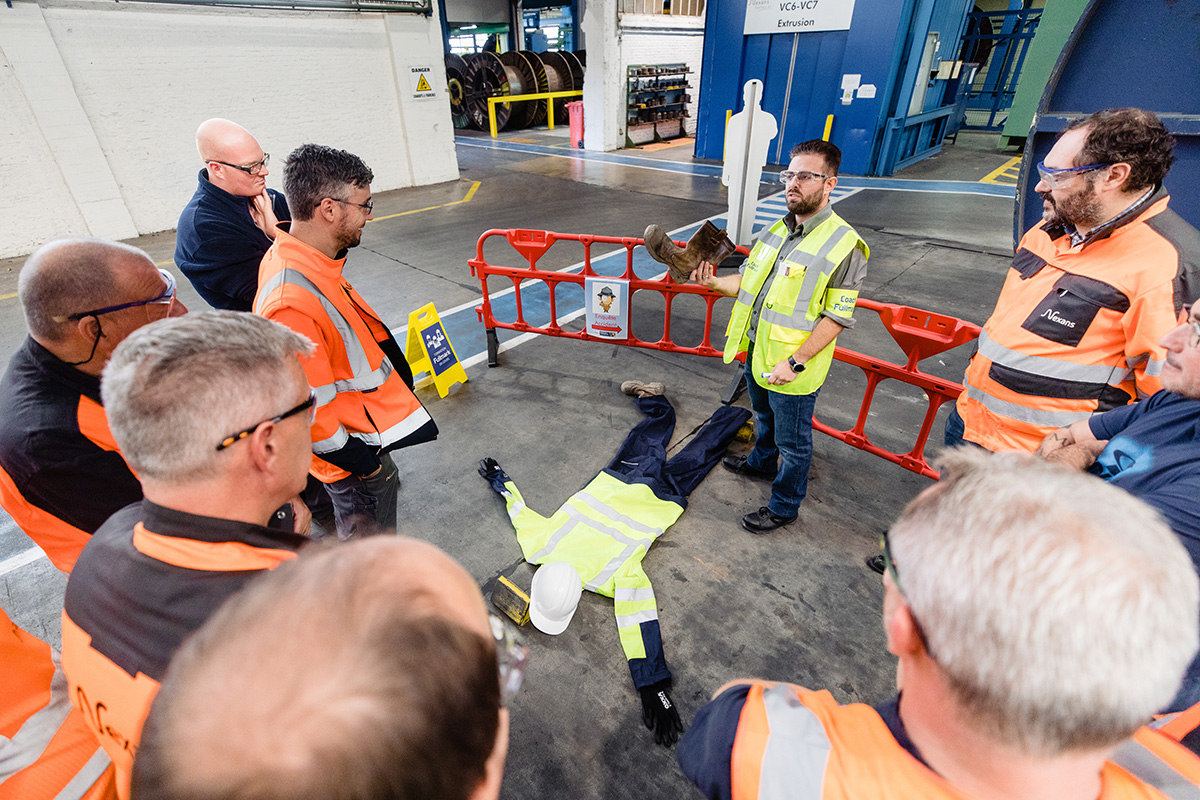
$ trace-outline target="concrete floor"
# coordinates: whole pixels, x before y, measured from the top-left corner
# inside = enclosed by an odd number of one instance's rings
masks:
[[[725,189],[683,147],[594,159],[566,149],[564,129],[518,133],[526,150],[493,149],[485,136],[459,139],[461,181],[376,195],[376,220],[348,261],[347,276],[391,325],[404,326],[408,313],[428,302],[436,303],[470,379],[442,399],[429,387],[419,393],[443,432],[438,441],[396,454],[401,476],[401,532],[433,541],[461,561],[482,585],[502,573],[528,589],[530,578],[500,499],[474,471],[479,458],[494,456],[518,484],[531,507],[548,515],[604,466],[640,414],[618,387],[625,378],[663,380],[679,415],[674,449],[717,408],[731,371],[717,359],[544,337],[509,342],[496,369],[481,364],[482,332],[471,307],[480,300],[480,285],[466,266],[484,229],[513,227],[637,237],[649,221],[680,231],[725,211]],[[656,586],[665,650],[675,677],[674,699],[688,722],[717,686],[740,675],[783,679],[830,690],[841,701],[882,702],[893,690],[893,667],[878,620],[882,593],[879,578],[863,566],[863,558],[877,552],[877,536],[928,480],[825,436],[817,435],[811,486],[797,523],[765,537],[740,530],[738,518],[766,503],[770,488],[716,468],[692,496],[687,512],[654,547],[643,564]],[[531,654],[524,687],[512,705],[512,740],[503,795],[509,798],[680,798],[694,796],[675,766],[673,752],[657,747],[646,730],[618,641],[610,600],[586,593],[569,630],[554,638],[526,628]],[[919,182],[845,180],[858,188],[837,202],[836,210],[860,231],[873,250],[863,297],[923,307],[981,323],[994,304],[1010,258],[1013,200],[976,182],[1010,157],[981,145],[919,164]],[[19,623],[56,643],[64,581],[7,517],[0,519],[0,604]],[[913,388],[886,382],[878,390],[866,430],[875,442],[895,450],[908,450],[925,411],[924,396]],[[817,405],[818,418],[841,429],[853,425],[865,380],[857,369],[836,363]],[[0,357],[6,361],[25,333],[14,288],[20,259],[0,263]],[[872,313],[861,311],[857,327],[838,339],[842,346],[902,362],[899,351]],[[703,326],[702,305],[681,303],[671,324],[678,342],[697,342]],[[924,362],[926,372],[960,380],[969,346]],[[170,260],[174,235],[168,232],[135,240],[158,261]],[[560,270],[579,261],[578,251],[550,251],[541,266]],[[661,321],[638,318],[634,333],[647,338]],[[204,307],[184,280],[180,292],[192,309]],[[488,258],[494,263],[519,264],[501,248]],[[716,342],[732,303],[719,303]],[[763,183],[759,196],[773,195],[781,186]],[[640,309],[662,308],[650,297]]]

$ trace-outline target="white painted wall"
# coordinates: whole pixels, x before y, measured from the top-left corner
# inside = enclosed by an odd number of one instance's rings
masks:
[[[688,105],[689,116],[682,120],[687,134],[695,134],[699,96],[700,74],[703,59],[704,17],[639,14],[623,14],[620,19],[620,54],[619,73],[623,87],[627,85],[627,67],[631,65],[648,64],[687,63],[692,71],[689,75],[691,101]],[[629,128],[627,132],[633,143],[638,144],[653,141],[653,126],[643,125]],[[678,122],[669,121],[658,124],[660,135],[671,135],[678,132]],[[628,119],[625,113],[626,98],[622,89],[620,117],[623,129]]]
[[[124,238],[171,228],[194,189],[200,162],[194,146],[194,128],[207,117],[225,116],[249,128],[274,159],[268,185],[280,188],[282,159],[298,144],[314,141],[347,149],[361,156],[375,172],[375,192],[456,179],[458,175],[445,81],[439,20],[416,15],[225,9],[93,1],[15,0],[13,9],[0,8],[0,173],[0,257],[23,254],[44,241],[68,234]],[[413,99],[412,66],[428,66],[437,98]]]

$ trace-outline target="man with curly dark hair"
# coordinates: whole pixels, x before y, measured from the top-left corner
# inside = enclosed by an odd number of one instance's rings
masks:
[[[398,472],[389,451],[437,438],[437,426],[412,391],[412,374],[389,328],[343,276],[347,252],[360,243],[364,226],[372,219],[371,170],[357,155],[323,145],[305,144],[292,151],[284,165],[284,190],[294,221],[278,224],[275,242],[262,260],[254,312],[285,325],[316,343],[316,351],[302,362],[308,379],[317,394],[317,410],[312,429],[314,458],[311,473],[324,484],[331,498],[338,536],[342,540],[395,527],[397,515]],[[315,519],[326,528],[328,520]]]
[[[1023,236],[994,311],[979,338],[978,351],[965,373],[965,389],[947,420],[946,445],[970,442],[993,451],[1034,450],[1047,434],[1091,416],[1153,394],[1163,388],[1159,377],[1167,353],[1159,341],[1200,293],[1200,232],[1168,208],[1169,197],[1162,183],[1173,162],[1174,139],[1154,113],[1133,108],[1103,110],[1071,122],[1038,167],[1040,179],[1035,188],[1044,201],[1043,221]]]

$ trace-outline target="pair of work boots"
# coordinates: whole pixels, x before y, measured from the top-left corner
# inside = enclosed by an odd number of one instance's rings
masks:
[[[687,243],[686,247],[679,247],[658,225],[652,224],[646,228],[643,239],[646,249],[655,260],[667,265],[671,279],[678,284],[687,282],[691,273],[704,261],[716,265],[735,252],[736,246],[729,238],[724,229],[719,229],[710,221],[706,221]]]

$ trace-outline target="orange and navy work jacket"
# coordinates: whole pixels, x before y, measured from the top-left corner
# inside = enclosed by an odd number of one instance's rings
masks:
[[[889,724],[877,709],[861,704],[839,706],[828,691],[813,692],[791,684],[755,682],[731,687],[703,708],[677,747],[677,758],[684,772],[709,800],[867,800],[965,800],[969,798],[923,763],[900,723],[895,701],[883,710],[895,719]],[[1118,749],[1101,770],[1102,789],[1098,800],[1165,800],[1174,796],[1168,787],[1183,785],[1191,791],[1200,783],[1200,757],[1160,731],[1145,727]]]
[[[110,432],[100,400],[99,377],[87,375],[61,361],[29,337],[13,356],[0,384],[0,409],[4,409],[0,425],[0,503],[23,531],[46,552],[54,566],[68,573],[88,538],[115,511],[142,498],[141,485],[121,455]]]
[[[1200,233],[1168,208],[1168,196],[1162,187],[1113,220],[1091,232],[1076,246],[1065,227],[1039,224],[1023,237],[996,305],[979,338],[978,351],[968,367],[957,409],[965,424],[965,438],[993,451],[1033,451],[1048,433],[1100,412],[1146,397],[1162,388],[1160,375],[1166,352],[1158,340],[1177,324],[1182,310],[1200,294]]]
[[[83,550],[68,581],[63,614],[63,668],[69,684],[70,698],[115,765],[119,796],[128,797],[130,772],[142,725],[172,655],[188,635],[196,631],[222,603],[258,574],[291,559],[308,540],[304,536],[251,524],[183,513],[145,501],[121,510],[96,532]]]
[[[73,708],[68,697],[67,682],[59,665],[59,657],[50,646],[18,627],[0,609],[0,800],[110,800],[116,796],[112,764],[85,724],[82,714]]]
[[[287,233],[290,223],[280,223],[274,243],[261,262],[254,312],[307,337],[316,345],[314,353],[301,361],[308,380],[317,395],[317,409],[312,430],[314,460],[311,474],[327,484],[354,475],[366,475],[379,468],[379,453],[435,439],[438,431],[434,421],[412,392],[412,376],[401,350],[386,325],[343,276],[345,253],[333,260]]]

